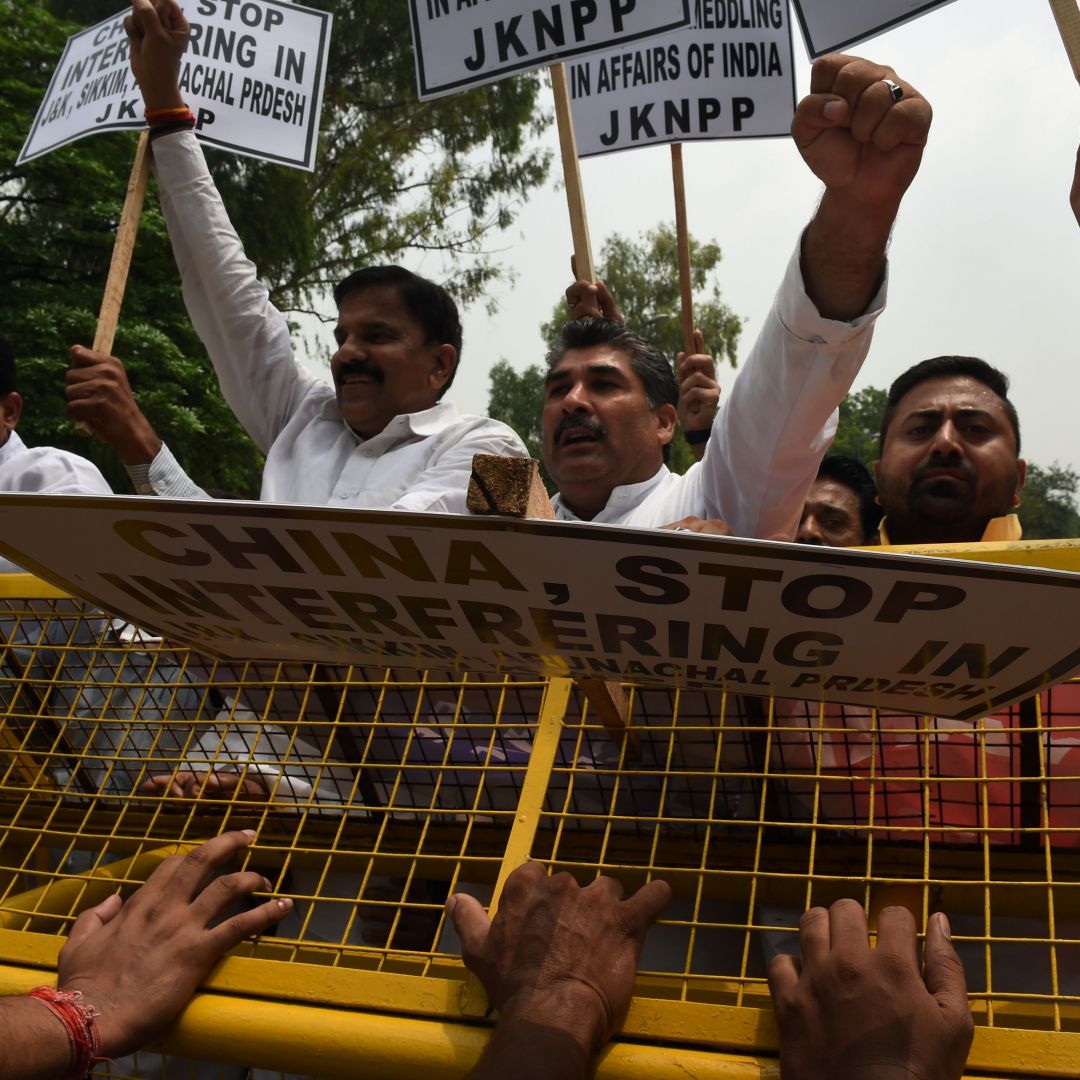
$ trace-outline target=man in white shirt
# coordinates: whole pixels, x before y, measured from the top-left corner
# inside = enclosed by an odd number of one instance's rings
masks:
[[[86,459],[69,452],[49,446],[28,448],[16,431],[22,412],[23,400],[16,388],[16,367],[13,351],[7,342],[0,338],[0,492],[112,495],[111,488],[95,465]],[[0,573],[21,571],[16,565],[0,556]]]
[[[0,491],[14,492],[68,494],[112,494],[111,489],[96,466],[86,459],[64,450],[47,446],[28,448],[15,429],[22,415],[23,399],[16,389],[16,367],[13,351],[7,342],[0,338]]]
[[[706,526],[686,519],[722,519],[736,536],[789,539],[795,534],[807,493],[836,429],[838,407],[865,359],[886,292],[886,246],[900,202],[918,169],[931,121],[930,105],[891,69],[848,56],[829,56],[814,64],[810,94],[800,103],[791,130],[805,162],[826,185],[822,200],[796,251],[751,355],[722,403],[702,460],[679,477],[664,466],[664,449],[673,437],[678,387],[664,356],[621,326],[585,321],[570,323],[550,359],[542,430],[545,466],[560,490],[554,504],[560,519],[653,528],[677,522],[691,529]]]
[[[455,304],[443,288],[398,267],[370,267],[348,276],[335,290],[338,311],[332,387],[295,360],[287,322],[271,301],[226,214],[191,127],[155,133],[153,155],[161,202],[181,276],[188,313],[214,364],[222,392],[240,422],[267,457],[260,497],[265,501],[464,514],[472,458],[476,453],[525,456],[525,447],[512,429],[490,418],[463,416],[443,398],[453,381],[461,351],[461,327]],[[138,0],[129,19],[132,66],[149,112],[185,108],[178,85],[179,65],[190,29],[178,6]],[[136,487],[142,493],[181,497],[201,495],[163,445],[135,471]],[[87,353],[90,362],[74,369],[86,376],[69,380],[69,414],[78,416],[80,392],[94,379],[94,366],[109,358]],[[96,422],[90,408],[81,417]]]

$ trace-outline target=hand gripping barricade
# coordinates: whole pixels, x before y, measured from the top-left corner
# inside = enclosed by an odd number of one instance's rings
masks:
[[[269,663],[227,664],[115,626],[101,614],[29,577],[17,577],[0,603],[4,642],[0,677],[0,989],[13,993],[41,983],[75,914],[117,888],[133,889],[165,855],[228,827],[257,829],[249,860],[297,907],[271,934],[242,946],[219,967],[166,1043],[167,1057],[145,1053],[96,1075],[156,1077],[348,1076],[362,1058],[371,1077],[459,1076],[485,1040],[486,1001],[462,967],[442,905],[448,891],[464,889],[488,900],[520,861],[535,857],[586,880],[603,871],[633,887],[657,875],[671,882],[677,898],[647,943],[625,1036],[604,1059],[599,1076],[676,1075],[690,1066],[704,1076],[746,1076],[775,1053],[763,972],[771,954],[794,947],[792,929],[804,908],[852,895],[874,915],[886,903],[905,902],[921,924],[932,910],[947,910],[965,962],[978,1030],[969,1068],[1001,1077],[1021,1058],[1045,1076],[1071,1076],[1080,1050],[1080,877],[1076,828],[1080,807],[1080,686],[1064,684],[984,719],[961,722],[840,706],[628,686],[628,728],[622,735],[595,722],[587,699],[570,681]],[[242,779],[195,799],[142,793],[147,779],[186,772]]]

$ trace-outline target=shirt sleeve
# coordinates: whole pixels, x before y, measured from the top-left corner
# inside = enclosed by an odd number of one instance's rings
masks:
[[[767,539],[794,537],[809,488],[837,430],[839,404],[847,394],[869,351],[875,321],[885,306],[887,275],[865,314],[849,323],[824,319],[806,294],[797,246],[771,310],[746,363],[720,408],[700,468],[706,516],[722,518],[737,536]]]
[[[404,495],[391,505],[390,509],[418,512],[465,514],[473,455],[480,454],[519,457],[528,457],[528,452],[515,432],[506,425],[494,420],[476,418],[464,432],[457,428],[447,441],[445,450],[435,456]]]
[[[180,273],[187,311],[214,365],[222,393],[237,418],[264,454],[318,378],[295,361],[287,322],[272,302],[230,221],[206,165],[200,145],[191,132],[182,131],[155,140],[153,155],[162,208]]]
[[[209,495],[192,481],[176,460],[167,446],[163,443],[155,458],[147,465],[129,465],[125,466],[137,494],[147,496],[153,496],[183,499],[210,499]]]
[[[14,457],[0,469],[0,491],[72,495],[110,495],[115,494],[95,464],[82,457],[53,447],[34,447],[26,450]]]

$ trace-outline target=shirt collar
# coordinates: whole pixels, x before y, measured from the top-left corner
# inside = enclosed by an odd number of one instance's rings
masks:
[[[605,506],[592,520],[599,523],[614,515],[620,515],[638,505],[671,475],[667,465],[662,465],[655,475],[647,480],[633,484],[616,486],[612,491]],[[565,519],[582,520],[563,500],[560,492],[552,500],[552,504],[559,516]]]
[[[0,464],[4,463],[8,460],[26,449],[25,443],[21,439],[16,430],[12,430],[8,438],[0,448]]]
[[[441,400],[429,409],[395,416],[380,433],[365,440],[345,424],[335,398],[329,398],[323,406],[322,419],[342,423],[359,444],[387,445],[404,441],[413,436],[424,438],[441,433],[457,423],[459,416],[455,404]]]
[[[986,528],[980,542],[1014,542],[1022,539],[1022,528],[1018,515],[1014,513],[991,519]],[[890,546],[885,520],[881,521],[879,528],[880,543],[884,546]]]

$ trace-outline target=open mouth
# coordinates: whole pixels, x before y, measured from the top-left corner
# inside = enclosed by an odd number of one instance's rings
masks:
[[[372,365],[362,362],[356,362],[344,365],[336,372],[335,383],[339,391],[351,386],[367,386],[381,384],[384,380],[383,373]]]
[[[560,445],[564,447],[578,444],[587,443],[596,444],[599,440],[595,433],[578,429],[566,433],[560,441]]]

